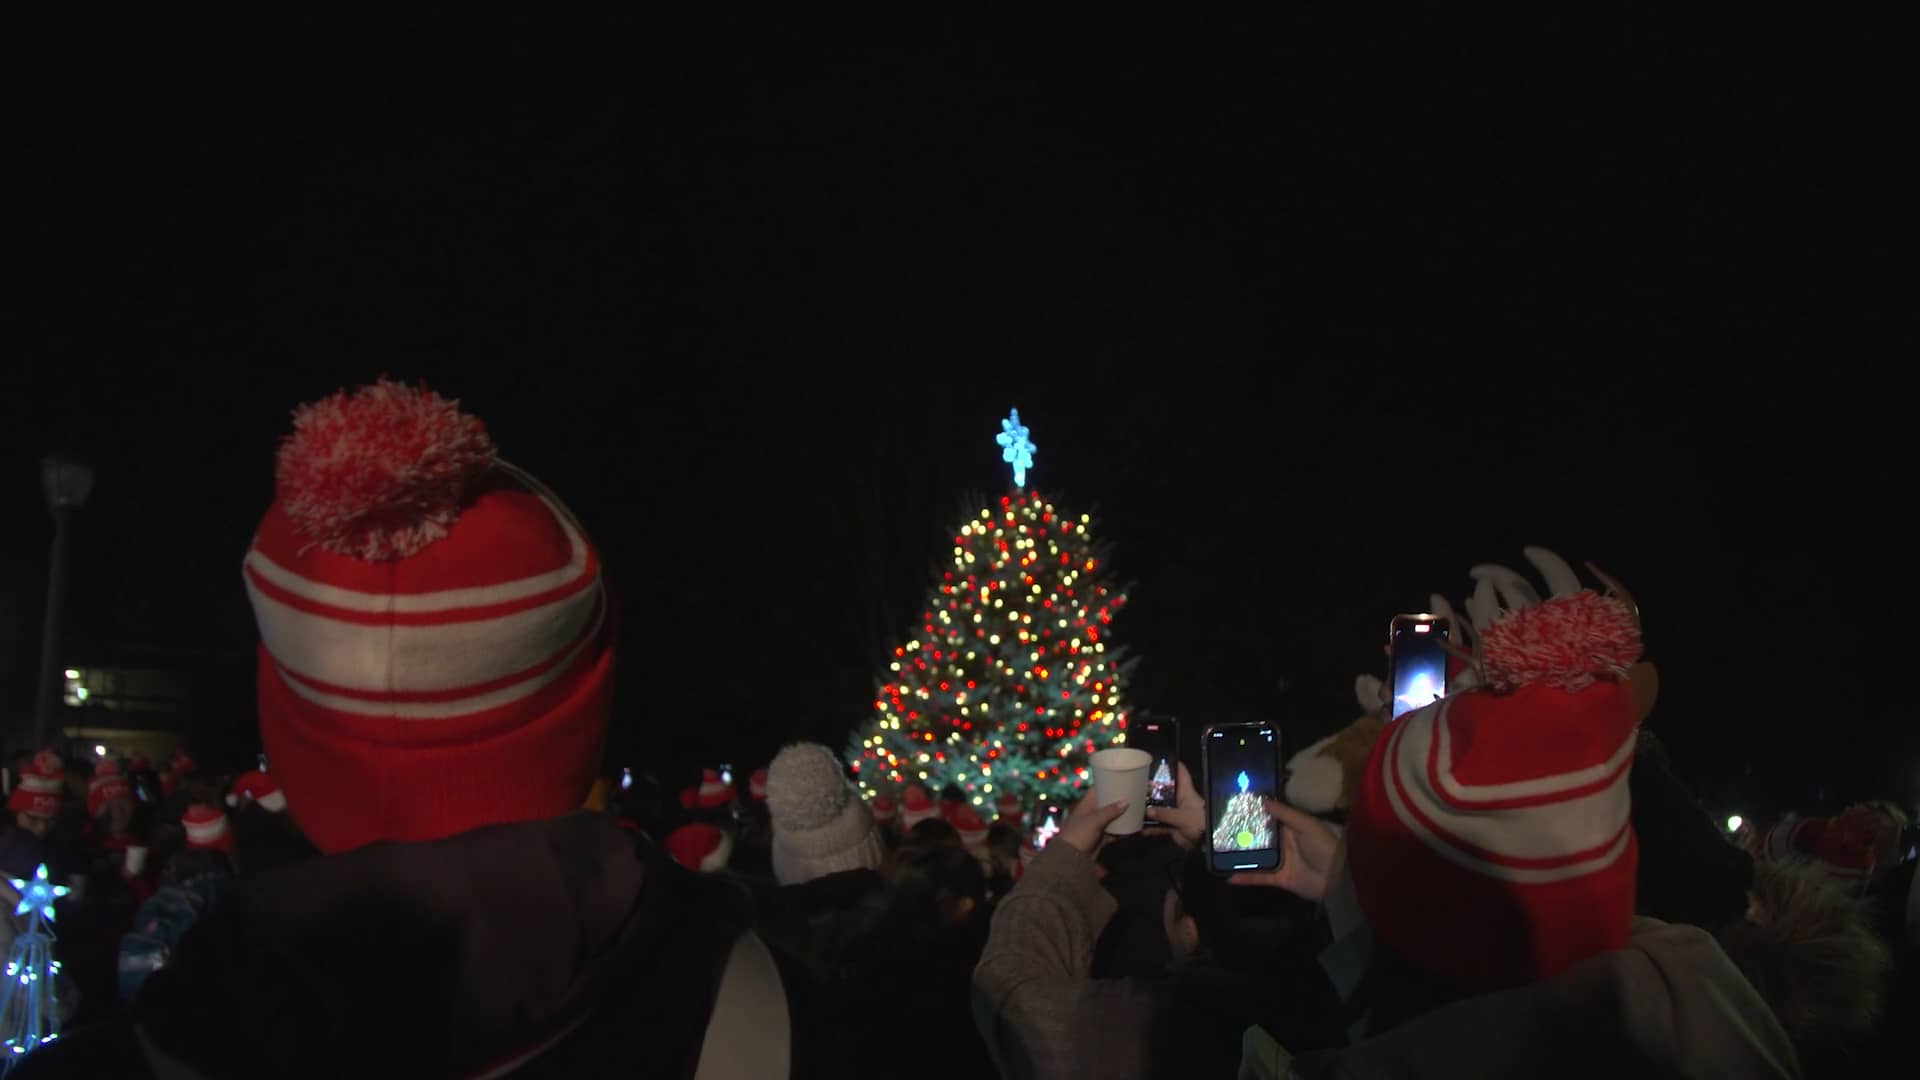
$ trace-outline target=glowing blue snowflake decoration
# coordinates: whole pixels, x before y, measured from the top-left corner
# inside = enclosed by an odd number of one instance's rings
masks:
[[[1001,421],[1002,431],[996,438],[997,444],[1003,448],[1003,460],[1013,466],[1015,487],[1024,488],[1026,471],[1033,465],[1033,453],[1037,448],[1031,441],[1029,428],[1021,423],[1017,408],[1010,410],[1009,417]]]
[[[57,900],[66,897],[71,891],[67,886],[50,885],[46,866],[42,863],[37,869],[34,877],[30,879],[8,879],[12,887],[21,897],[14,912],[15,916],[26,914],[37,908],[48,922],[55,919],[53,903]]]
[[[1248,792],[1250,784],[1249,777],[1245,771],[1242,771],[1238,774],[1237,781],[1238,788],[1240,793],[1244,794]]]

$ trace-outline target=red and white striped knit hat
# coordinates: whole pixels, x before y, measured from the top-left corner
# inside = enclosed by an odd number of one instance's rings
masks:
[[[64,766],[59,756],[52,750],[46,749],[36,753],[27,765],[9,797],[9,809],[16,813],[29,813],[44,817],[53,817],[58,815],[64,788]]]
[[[766,788],[768,772],[767,768],[758,768],[749,777],[749,794],[752,799],[759,802],[764,802],[766,798]]]
[[[666,837],[665,846],[670,857],[686,869],[700,873],[713,873],[726,868],[731,852],[733,838],[726,832],[710,824],[694,823],[678,827]]]
[[[88,817],[96,818],[109,800],[122,799],[131,801],[133,794],[130,786],[121,774],[118,763],[110,758],[104,758],[96,765],[94,775],[89,784],[87,803]]]
[[[218,809],[202,804],[195,804],[188,807],[182,817],[182,824],[186,833],[186,844],[187,848],[216,850],[230,854],[233,849],[233,834],[226,815]]]
[[[709,810],[725,807],[732,801],[734,793],[732,787],[723,780],[717,770],[705,769],[696,792],[695,804],[698,809]]]
[[[900,811],[902,828],[909,831],[921,822],[939,817],[942,811],[924,787],[915,784],[906,790],[903,797],[903,804]]]
[[[1638,618],[1628,601],[1580,588],[1570,569],[1550,552],[1528,548],[1528,557],[1545,572],[1553,595],[1542,602],[1512,571],[1477,567],[1475,577],[1495,583],[1507,604],[1474,603],[1481,687],[1444,698],[1391,724],[1373,749],[1356,795],[1346,836],[1348,867],[1360,907],[1377,938],[1421,969],[1467,989],[1515,986],[1550,977],[1586,957],[1625,946],[1633,919],[1638,848],[1630,822],[1629,778],[1639,717],[1628,673],[1641,654]]]
[[[254,770],[242,774],[235,778],[225,799],[230,807],[238,807],[244,802],[251,802],[272,813],[284,812],[287,804],[285,795],[265,771]]]
[[[299,408],[277,458],[276,495],[245,559],[244,575],[259,629],[259,707],[262,741],[302,828],[323,852],[339,852],[380,840],[425,841],[496,823],[550,818],[578,809],[596,778],[608,714],[613,659],[610,607],[596,550],[558,498],[527,474],[499,460],[483,425],[434,393],[385,380]]]
[[[951,816],[949,820],[960,836],[965,846],[970,850],[977,850],[983,848],[986,842],[989,829],[979,814],[970,806],[962,804]]]

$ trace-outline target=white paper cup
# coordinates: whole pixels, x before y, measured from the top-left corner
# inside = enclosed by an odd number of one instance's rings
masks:
[[[1123,835],[1136,833],[1142,830],[1149,783],[1149,771],[1153,758],[1145,751],[1129,747],[1111,747],[1095,752],[1089,759],[1097,805],[1104,807],[1123,800],[1128,804],[1125,812],[1106,827],[1108,835]]]
[[[144,872],[149,852],[149,848],[142,846],[130,846],[125,850],[124,871],[128,876],[137,876]]]

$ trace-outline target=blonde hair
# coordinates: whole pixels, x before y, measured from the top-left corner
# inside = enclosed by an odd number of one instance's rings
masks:
[[[1749,917],[1724,929],[1718,936],[1724,949],[1767,1003],[1801,1051],[1843,1044],[1871,1033],[1880,1017],[1894,961],[1889,946],[1872,925],[1868,902],[1828,879],[1810,860],[1756,861]]]

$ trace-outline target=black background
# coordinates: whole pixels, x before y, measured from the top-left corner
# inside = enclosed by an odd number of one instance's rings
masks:
[[[1669,13],[1495,21],[1433,13],[1347,25],[1304,10],[1256,22],[1223,17],[897,16],[892,24],[771,23],[725,15],[379,19],[8,16],[0,504],[11,508],[0,588],[0,690],[18,710],[30,699],[48,535],[33,462],[64,445],[99,465],[98,492],[78,524],[70,652],[244,665],[253,635],[237,567],[270,491],[272,450],[294,404],[384,373],[428,380],[486,419],[504,453],[564,493],[605,551],[625,613],[618,754],[634,761],[762,758],[787,737],[840,738],[863,714],[880,657],[909,618],[964,494],[1005,484],[991,435],[1017,405],[1039,444],[1033,482],[1067,507],[1097,507],[1135,597],[1114,630],[1142,659],[1133,701],[1167,713],[1272,715],[1293,747],[1350,719],[1352,677],[1381,670],[1386,619],[1436,590],[1464,595],[1467,567],[1539,542],[1606,567],[1638,594],[1665,690],[1653,722],[1685,770],[1722,803],[1920,796],[1920,741],[1895,644],[1906,603],[1911,330],[1910,25],[1686,21]],[[244,705],[206,722],[244,729]]]

